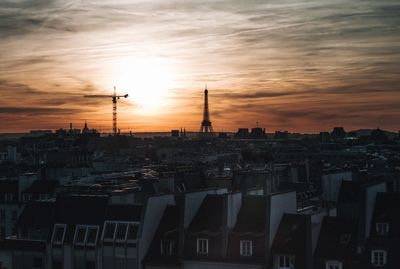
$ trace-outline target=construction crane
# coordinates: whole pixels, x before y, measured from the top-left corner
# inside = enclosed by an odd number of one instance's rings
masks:
[[[119,100],[121,98],[127,98],[128,96],[128,94],[122,95],[117,95],[116,92],[116,87],[114,87],[114,91],[113,95],[86,95],[83,97],[88,98],[110,98],[112,99],[113,107],[113,127],[112,125],[113,134],[114,136],[118,134],[117,123],[117,100]]]

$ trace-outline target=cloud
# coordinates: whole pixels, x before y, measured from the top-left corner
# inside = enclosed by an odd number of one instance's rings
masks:
[[[211,117],[217,126],[233,129],[247,122],[262,121],[271,126],[300,130],[317,130],[323,124],[336,124],[342,122],[354,126],[383,123],[382,127],[395,129],[400,112],[396,107],[400,102],[399,92],[400,72],[400,3],[391,0],[373,1],[369,0],[331,1],[324,0],[268,1],[177,1],[154,0],[150,1],[105,0],[99,1],[20,0],[0,2],[0,35],[2,42],[0,49],[0,90],[3,100],[2,107],[13,108],[18,115],[41,112],[23,108],[61,109],[54,115],[70,110],[71,118],[93,117],[100,122],[100,115],[110,108],[109,100],[81,98],[85,94],[104,93],[118,78],[118,72],[111,72],[117,66],[148,57],[167,59],[175,71],[174,83],[166,98],[172,105],[151,117],[135,120],[135,124],[151,125],[161,129],[171,127],[177,122],[197,129],[202,107],[202,86],[207,81],[210,91]],[[121,121],[129,122],[140,109],[140,105],[127,104],[122,106]]]

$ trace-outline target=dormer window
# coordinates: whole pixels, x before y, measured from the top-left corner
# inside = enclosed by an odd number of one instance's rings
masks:
[[[285,255],[279,255],[278,258],[278,262],[277,260],[278,265],[277,269],[292,269],[294,264],[294,258],[293,256]]]
[[[377,234],[382,236],[383,235],[387,235],[389,231],[389,224],[387,223],[376,223],[376,230]]]
[[[371,264],[375,266],[382,266],[386,265],[387,261],[387,252],[384,250],[374,250],[372,251],[371,252]]]
[[[254,242],[247,240],[241,240],[240,243],[240,256],[252,256],[253,245],[252,243]]]
[[[24,193],[23,196],[23,200],[25,201],[29,201],[33,198],[32,197],[31,193]]]
[[[127,239],[128,241],[132,241],[137,239],[139,225],[136,223],[129,223],[128,230]]]
[[[74,240],[75,245],[84,245],[85,243],[86,231],[86,227],[84,226],[77,226],[76,228]]]
[[[338,261],[327,261],[326,264],[325,268],[328,269],[342,269],[342,263]]]
[[[64,239],[65,235],[66,228],[66,224],[55,224],[52,237],[52,243],[55,244],[63,244]]]
[[[196,242],[197,242],[197,254],[200,255],[208,255],[208,239],[202,238],[198,238]]]
[[[99,227],[98,226],[78,225],[76,228],[74,238],[74,244],[83,246],[84,245],[88,245],[92,246],[96,244]]]
[[[13,193],[5,193],[5,198],[4,198],[6,202],[10,202],[13,201],[14,196]]]
[[[340,243],[343,244],[348,244],[350,242],[351,236],[350,234],[342,234],[340,238]]]
[[[127,231],[128,225],[128,223],[118,223],[117,226],[116,235],[115,240],[118,241],[124,241],[126,238]]]
[[[103,232],[103,240],[106,241],[113,241],[120,242],[129,241],[133,241],[137,239],[139,223],[129,222],[124,222],[106,221],[105,224]]]
[[[87,231],[86,240],[86,244],[89,245],[94,245],[96,244],[99,230],[99,227],[97,226],[89,226]]]
[[[160,245],[161,249],[161,255],[168,256],[172,255],[172,248],[173,242],[169,240],[162,240]]]
[[[116,227],[116,222],[106,222],[103,234],[103,240],[106,241],[112,241],[114,240],[114,236]]]

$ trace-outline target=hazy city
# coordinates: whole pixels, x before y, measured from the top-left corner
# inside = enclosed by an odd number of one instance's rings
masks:
[[[400,2],[393,0],[304,1],[174,0],[64,0],[6,0],[0,2],[0,269],[279,269],[400,269]]]

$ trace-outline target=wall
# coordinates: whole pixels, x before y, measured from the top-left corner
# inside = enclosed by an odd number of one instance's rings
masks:
[[[297,209],[296,192],[292,191],[293,192],[288,192],[273,194],[270,197],[270,210],[269,233],[269,247],[271,246],[280,223],[282,217],[284,213],[291,213],[296,214]]]
[[[322,177],[321,181],[323,194],[323,198],[325,201],[336,202],[337,200],[340,187],[342,181],[344,180],[348,181],[352,181],[352,173],[350,172],[340,172],[338,173],[332,173],[324,175]]]
[[[162,195],[158,196],[152,196],[148,198],[145,204],[144,213],[142,220],[140,239],[138,243],[138,257],[139,267],[137,268],[142,268],[142,261],[147,253],[154,236],[166,207],[168,204],[175,205],[174,196],[172,195]]]

